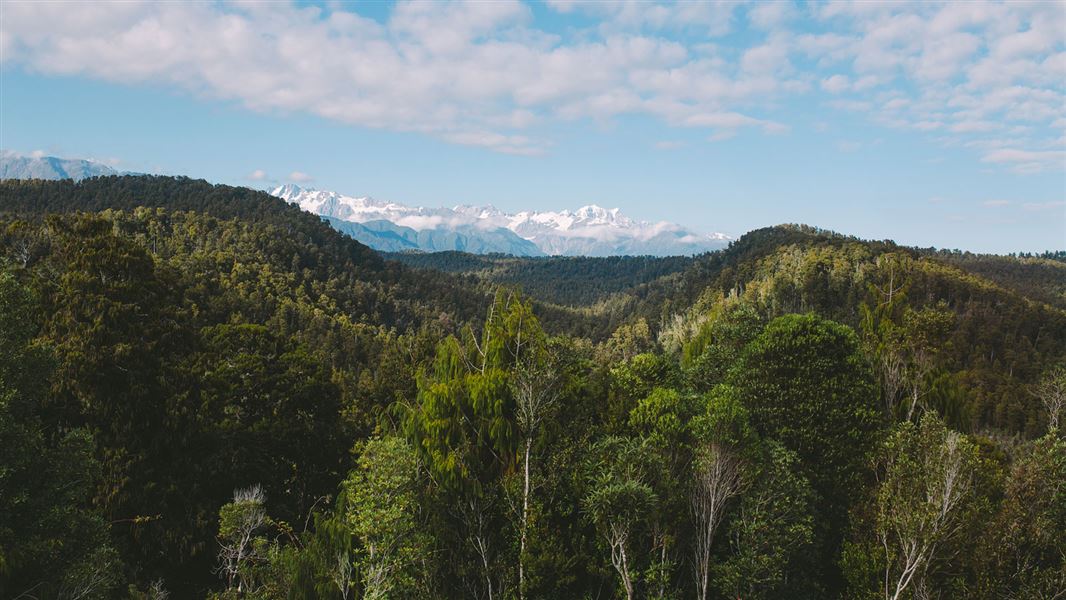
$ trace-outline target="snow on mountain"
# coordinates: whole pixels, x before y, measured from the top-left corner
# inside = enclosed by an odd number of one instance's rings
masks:
[[[588,205],[574,211],[544,212],[525,211],[510,215],[492,206],[459,205],[452,208],[409,207],[401,204],[376,201],[369,197],[350,197],[335,192],[307,189],[288,184],[274,189],[271,193],[310,212],[338,221],[363,224],[375,222],[375,231],[382,231],[382,222],[388,222],[396,228],[388,233],[425,251],[458,250],[479,253],[500,252],[522,256],[549,255],[609,256],[614,255],[685,255],[723,248],[731,238],[722,234],[700,234],[673,223],[636,221],[622,214],[620,210]],[[393,251],[397,245],[392,237],[387,244],[362,230],[347,227],[349,234],[373,247]]]
[[[42,179],[51,180],[68,179],[79,180],[90,177],[116,175],[117,171],[109,166],[89,160],[77,159],[65,159],[49,156],[27,156],[8,151],[0,151],[0,179]]]
[[[540,256],[545,255],[536,245],[516,234],[495,220],[474,218],[447,208],[431,209],[378,201],[368,197],[349,197],[334,192],[306,189],[290,184],[274,188],[271,194],[299,206],[304,210],[329,218],[334,227],[376,249],[388,251],[415,249],[426,251],[456,250],[477,253],[502,253],[520,256]],[[360,224],[361,228],[338,227],[337,221]]]

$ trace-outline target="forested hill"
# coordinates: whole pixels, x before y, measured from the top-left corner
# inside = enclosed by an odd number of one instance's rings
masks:
[[[1015,256],[986,255],[955,251],[951,252],[939,251],[932,254],[937,258],[995,282],[1022,295],[1048,304],[1066,310],[1066,252],[1046,252],[1041,255]]]
[[[230,224],[262,234],[263,240],[251,240],[258,258],[296,277],[296,286],[311,289],[313,280],[348,296],[347,305],[341,307],[351,315],[367,314],[376,324],[408,326],[429,315],[436,316],[443,311],[464,319],[480,313],[486,297],[468,294],[465,287],[453,283],[451,277],[413,276],[409,270],[383,260],[379,254],[356,241],[335,231],[319,218],[266,193],[244,188],[210,184],[202,180],[154,176],[95,177],[81,181],[6,180],[0,184],[0,212],[17,219],[41,220],[46,216],[82,212],[120,211],[130,217],[134,208],[162,209],[129,221],[127,233],[158,245],[160,239],[148,240],[153,233],[166,237],[182,233],[171,228],[171,215],[183,211],[216,223],[204,234]],[[200,248],[187,247],[171,249],[173,255]],[[147,229],[138,232],[133,221],[140,221]],[[26,240],[27,252],[35,252],[31,240]],[[195,239],[197,232],[185,232]],[[234,251],[222,246],[221,251]],[[147,228],[151,220],[158,222]]]
[[[0,598],[412,598],[708,598],[1045,598],[1066,589],[1066,338],[1058,263],[1044,258],[976,257],[860,240],[804,226],[780,226],[750,232],[723,251],[689,258],[522,259],[445,254],[383,258],[309,214],[260,192],[181,178],[111,177],[74,182],[6,181],[0,188]]]
[[[384,254],[388,258],[415,267],[459,274],[471,274],[486,282],[517,287],[531,297],[544,302],[571,307],[592,306],[605,301],[613,295],[631,293],[635,288],[667,276],[681,272],[695,264],[700,258],[688,256],[661,257],[645,256],[583,257],[519,257],[495,254],[478,255],[460,252],[449,251],[430,253],[412,252]]]

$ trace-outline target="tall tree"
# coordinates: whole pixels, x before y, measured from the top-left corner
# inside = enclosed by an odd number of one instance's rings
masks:
[[[15,598],[108,598],[121,580],[122,565],[108,538],[107,524],[90,502],[101,475],[99,463],[93,457],[93,438],[82,428],[63,432],[47,427],[41,417],[42,405],[51,376],[52,359],[46,348],[33,342],[41,324],[38,304],[29,290],[17,282],[13,275],[6,272],[0,273],[0,450],[0,596]]]
[[[915,596],[917,590],[925,593],[936,592],[929,577],[938,560],[944,559],[943,551],[965,528],[968,522],[979,516],[982,506],[976,485],[981,459],[975,446],[963,435],[948,429],[935,414],[926,413],[917,427],[909,422],[901,423],[882,447],[882,462],[876,500],[876,535],[878,544],[883,550],[883,597],[887,600],[898,600]]]
[[[417,502],[420,477],[416,456],[404,438],[394,437],[374,438],[366,443],[357,462],[357,466],[342,484],[343,493],[340,502],[344,527],[355,537],[358,553],[354,561],[344,553],[338,557],[338,587],[346,598],[346,567],[354,567],[360,578],[363,598],[378,600],[391,597],[413,597],[422,592],[417,575],[420,561],[426,560],[431,538],[422,528]]]
[[[983,540],[977,555],[980,559],[976,566],[981,584],[979,590],[981,598],[1030,598],[1053,599],[1066,597],[1066,512],[1066,440],[1052,435],[1048,435],[1019,449],[1019,455],[1011,466],[1005,485],[1003,500],[995,517],[983,530]]]
[[[607,548],[611,563],[619,578],[622,590],[628,600],[637,596],[641,558],[638,554],[639,541],[653,518],[659,500],[649,481],[655,469],[662,467],[654,463],[654,456],[642,441],[629,438],[609,437],[600,441],[592,448],[586,464],[587,476],[587,491],[582,501],[585,511],[596,527]]]
[[[1053,435],[1058,435],[1060,431],[1060,417],[1066,406],[1066,365],[1059,365],[1047,371],[1040,381],[1033,389],[1033,394],[1037,396],[1043,404],[1047,414],[1048,432]]]
[[[763,440],[754,452],[747,453],[750,461],[746,474],[748,483],[728,524],[729,553],[714,567],[713,583],[723,596],[733,598],[786,600],[813,596],[806,556],[812,548],[814,537],[814,494],[795,453],[772,440]]]
[[[664,598],[673,593],[683,534],[689,530],[688,495],[694,441],[693,422],[703,407],[703,399],[696,395],[662,387],[656,388],[631,411],[629,421],[630,427],[637,432],[662,468],[650,473],[648,480],[660,502],[649,524],[652,562],[648,572],[649,596]]]
[[[747,412],[737,400],[731,390],[721,385],[709,395],[705,414],[696,419],[694,426],[694,458],[692,464],[691,508],[695,527],[695,536],[693,546],[693,561],[698,599],[706,600],[712,588],[710,579],[716,532],[733,500],[741,494],[749,476],[747,458],[756,442],[754,431],[749,426]]]
[[[225,580],[227,592],[238,597],[255,594],[261,584],[262,566],[268,561],[267,542],[263,536],[264,530],[272,523],[265,510],[265,495],[261,486],[255,485],[248,488],[235,490],[232,501],[220,508],[218,538],[219,548],[217,573]]]
[[[846,525],[848,509],[856,499],[867,477],[868,458],[876,444],[879,422],[873,378],[860,350],[857,335],[848,327],[811,315],[786,315],[771,322],[760,335],[747,346],[729,377],[739,398],[750,413],[752,423],[762,437],[777,440],[796,454],[818,498],[817,530],[818,552],[812,559],[812,568],[825,571],[816,578],[828,586],[824,593],[830,595],[838,592],[843,582],[834,566]]]
[[[515,401],[516,423],[522,439],[522,488],[519,521],[518,594],[520,599],[525,597],[527,545],[531,515],[531,497],[535,488],[534,445],[540,433],[544,421],[552,415],[559,394],[560,378],[557,361],[553,358],[547,339],[529,305],[519,303],[513,305],[508,315],[518,333],[512,350],[514,354],[511,381],[511,392]]]
[[[490,308],[481,335],[466,331],[465,343],[453,337],[444,341],[438,348],[432,373],[420,379],[418,403],[404,413],[404,429],[422,456],[436,483],[453,494],[458,504],[456,513],[463,522],[470,545],[477,556],[484,585],[477,588],[489,600],[499,597],[504,572],[498,564],[504,543],[500,534],[498,501],[502,492],[501,481],[503,476],[513,471],[521,453],[523,432],[520,420],[524,420],[526,438],[532,453],[532,438],[551,403],[551,387],[542,387],[548,381],[530,379],[544,368],[543,334],[529,307],[514,294],[500,290]],[[516,393],[524,396],[525,408],[520,410]],[[522,510],[520,525],[529,514]]]

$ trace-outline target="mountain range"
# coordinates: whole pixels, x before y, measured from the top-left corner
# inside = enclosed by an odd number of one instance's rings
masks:
[[[619,210],[590,205],[574,210],[507,213],[492,206],[461,205],[450,208],[413,207],[396,203],[379,201],[369,197],[353,197],[330,191],[303,188],[292,183],[272,189],[271,194],[327,219],[335,228],[374,248],[385,251],[433,251],[456,250],[477,253],[500,253],[518,256],[545,256],[691,255],[719,249],[727,245],[730,238],[722,234],[699,234],[674,223],[637,221],[622,214]]]
[[[478,254],[506,254],[516,256],[676,256],[698,254],[726,247],[731,238],[721,233],[701,234],[673,223],[637,221],[624,215],[619,210],[590,205],[574,210],[506,213],[492,206],[416,207],[364,197],[352,197],[337,192],[304,188],[291,183],[271,189],[271,194],[325,219],[336,229],[377,250],[388,252],[420,252],[460,251]],[[0,179],[81,179],[125,174],[105,164],[90,160],[19,154],[11,151],[0,151]]]
[[[68,179],[79,180],[91,177],[116,175],[120,173],[106,164],[84,159],[67,159],[50,156],[27,156],[4,150],[0,155],[0,179],[45,179],[49,180]]]

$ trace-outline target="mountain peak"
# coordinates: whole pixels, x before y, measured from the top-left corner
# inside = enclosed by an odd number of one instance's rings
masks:
[[[369,197],[355,198],[332,192],[306,189],[290,184],[276,188],[272,194],[315,214],[353,223],[387,222],[409,231],[406,235],[426,251],[453,249],[480,252],[501,252],[519,255],[537,254],[603,256],[620,255],[690,255],[724,247],[729,238],[723,234],[701,234],[668,222],[651,223],[630,219],[617,208],[607,208],[594,204],[585,205],[574,211],[547,212],[525,211],[509,214],[493,206],[456,205],[451,208],[411,207],[396,203],[378,202]]]
[[[294,197],[304,192],[314,192],[315,190],[302,188],[295,184],[287,183],[278,186],[269,192],[271,195],[288,200],[290,197]]]
[[[0,179],[45,179],[49,180],[68,179],[79,180],[92,177],[116,175],[120,172],[105,164],[91,160],[81,159],[67,159],[51,156],[34,155],[30,156],[23,155],[10,151],[0,151]]]

